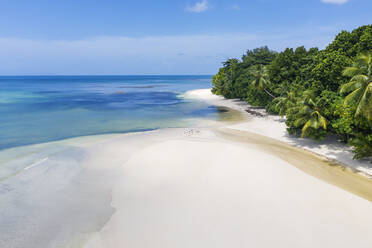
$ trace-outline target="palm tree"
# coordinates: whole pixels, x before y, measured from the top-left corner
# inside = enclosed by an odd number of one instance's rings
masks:
[[[308,120],[307,121],[303,127],[302,130],[301,137],[303,138],[307,136],[308,134],[307,132],[310,127],[315,129],[319,129],[321,126],[325,131],[327,128],[327,121],[317,110],[313,110],[307,117]]]
[[[259,65],[253,66],[251,67],[250,71],[255,78],[251,83],[251,85],[260,91],[264,91],[270,96],[273,98],[275,98],[275,96],[273,95],[266,89],[270,84],[266,67],[260,64]]]
[[[316,102],[312,99],[316,99],[314,98],[314,94],[312,91],[308,90],[303,93],[302,100],[299,104],[301,105],[296,108],[299,114],[299,118],[297,118],[294,124],[299,127],[303,125],[302,130],[301,137],[303,138],[307,136],[308,136],[308,132],[309,128],[317,129],[322,128],[325,130],[327,129],[327,121],[325,117],[320,113],[319,102],[320,101]]]
[[[287,92],[284,96],[278,97],[273,100],[274,104],[275,103],[274,107],[277,112],[278,112],[280,116],[282,116],[286,115],[286,113],[287,109],[295,106],[295,93],[293,92]]]
[[[364,54],[359,56],[352,67],[348,67],[343,71],[343,75],[351,77],[351,80],[347,83],[341,86],[340,93],[349,93],[344,100],[344,104],[347,105],[356,104],[355,116],[364,115],[368,120],[372,120],[372,53]]]

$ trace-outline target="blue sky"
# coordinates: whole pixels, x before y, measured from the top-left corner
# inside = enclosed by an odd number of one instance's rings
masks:
[[[222,61],[230,57],[240,57],[245,50],[265,45],[276,50],[303,45],[310,47],[316,46],[322,48],[341,30],[350,30],[358,26],[372,23],[372,0],[244,0],[229,1],[223,0],[162,0],[158,1],[78,0],[51,1],[47,0],[0,0],[0,75],[81,74],[214,74]]]

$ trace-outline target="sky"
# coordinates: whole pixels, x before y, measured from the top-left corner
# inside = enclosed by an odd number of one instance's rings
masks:
[[[179,74],[206,75],[215,74],[223,61],[233,57],[239,58],[248,49],[267,45],[272,49],[280,51],[286,48],[299,46],[324,48],[340,30],[351,30],[361,25],[372,24],[372,0],[157,0],[139,0],[133,1],[113,0],[0,0],[0,75],[169,75]]]

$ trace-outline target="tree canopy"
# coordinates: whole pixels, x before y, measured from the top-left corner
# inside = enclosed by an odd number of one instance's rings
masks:
[[[269,112],[285,116],[289,134],[296,134],[315,139],[321,139],[328,135],[335,135],[339,137],[340,141],[350,143],[354,148],[355,158],[372,157],[372,25],[364,25],[350,32],[342,30],[325,49],[299,47],[295,48],[288,48],[280,52],[273,51],[266,46],[247,51],[240,59],[233,58],[226,61],[212,80],[213,87],[212,91],[227,98],[238,98],[246,101],[251,105],[265,107]]]

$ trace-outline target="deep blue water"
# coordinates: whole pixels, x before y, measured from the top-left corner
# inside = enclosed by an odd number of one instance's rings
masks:
[[[216,108],[200,102],[183,99],[179,95],[189,90],[210,87],[211,76],[1,76],[0,81],[0,149],[24,145],[44,142],[85,135],[127,132],[156,129],[166,127],[177,127],[185,125],[185,120],[190,118],[211,117],[218,112]]]

